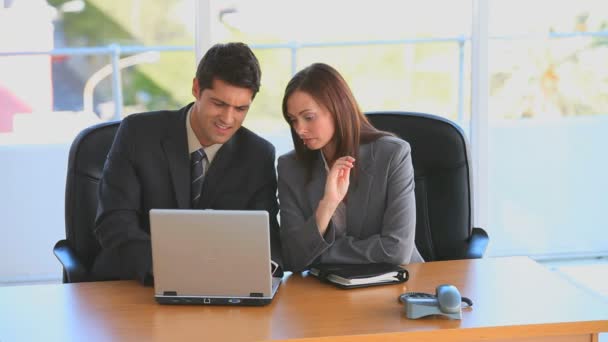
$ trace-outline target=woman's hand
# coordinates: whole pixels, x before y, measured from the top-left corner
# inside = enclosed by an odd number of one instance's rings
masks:
[[[343,200],[347,193],[350,181],[350,171],[354,166],[355,158],[348,156],[337,159],[331,167],[327,176],[323,200],[336,206]]]
[[[327,176],[324,195],[319,204],[316,211],[316,218],[317,226],[321,235],[324,235],[330,220],[339,204],[345,197],[348,191],[350,180],[350,172],[354,165],[355,159],[349,156],[345,156],[336,160],[330,169]]]

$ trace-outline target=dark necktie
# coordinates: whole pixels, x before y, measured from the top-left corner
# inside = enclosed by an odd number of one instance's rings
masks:
[[[192,208],[197,208],[201,195],[202,191],[202,187],[204,179],[204,170],[207,159],[203,148],[202,148],[191,153],[191,198]]]

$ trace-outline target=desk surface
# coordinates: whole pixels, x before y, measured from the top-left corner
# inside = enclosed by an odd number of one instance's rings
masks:
[[[346,290],[341,290],[320,282],[312,276],[295,274],[286,276],[273,302],[266,307],[174,306],[159,305],[154,301],[152,290],[130,281],[0,287],[0,341],[72,340],[101,341],[144,340],[252,340],[332,337],[345,341],[413,339],[420,341],[495,339],[524,338],[565,335],[564,340],[574,340],[575,335],[586,335],[580,341],[595,341],[594,333],[608,331],[608,301],[575,285],[526,257],[511,257],[426,263],[409,265],[410,280],[404,284]],[[461,293],[475,301],[472,310],[463,310],[463,320],[438,319],[408,320],[396,298],[406,291],[434,292],[435,285],[451,282],[460,289]]]

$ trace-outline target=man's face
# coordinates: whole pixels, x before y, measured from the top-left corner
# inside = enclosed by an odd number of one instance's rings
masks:
[[[251,89],[234,86],[219,79],[214,79],[212,83],[212,88],[206,89],[201,92],[196,77],[193,81],[192,92],[196,99],[192,109],[191,124],[194,131],[201,144],[206,147],[215,144],[224,144],[230,139],[241,126],[249,109],[252,102],[253,92]]]

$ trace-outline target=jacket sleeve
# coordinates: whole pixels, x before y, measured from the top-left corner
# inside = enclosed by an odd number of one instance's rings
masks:
[[[306,190],[304,179],[299,179],[297,175],[302,174],[301,170],[294,170],[295,164],[283,158],[279,158],[278,167],[278,186],[281,226],[280,233],[285,269],[290,271],[299,272],[303,271],[311,264],[328,248],[334,243],[335,232],[331,221],[324,237],[320,234],[316,222],[315,213],[316,207],[311,209],[306,202]]]
[[[339,237],[333,244],[321,257],[321,263],[378,263],[403,264],[410,263],[412,256],[418,253],[415,246],[415,218],[416,213],[414,187],[414,172],[411,159],[411,151],[408,143],[402,144],[393,154],[388,167],[386,186],[386,198],[381,225],[378,229],[378,233],[362,239],[347,235]]]
[[[140,221],[141,209],[141,185],[133,159],[135,152],[135,131],[129,118],[125,118],[121,124],[107,158],[98,190],[99,200],[94,232],[102,248],[102,255],[111,253],[115,256],[107,260],[119,261],[118,265],[102,265],[104,269],[115,268],[112,273],[116,275],[121,279],[136,279],[145,284],[150,282],[152,271],[151,246],[149,234],[142,229]]]

